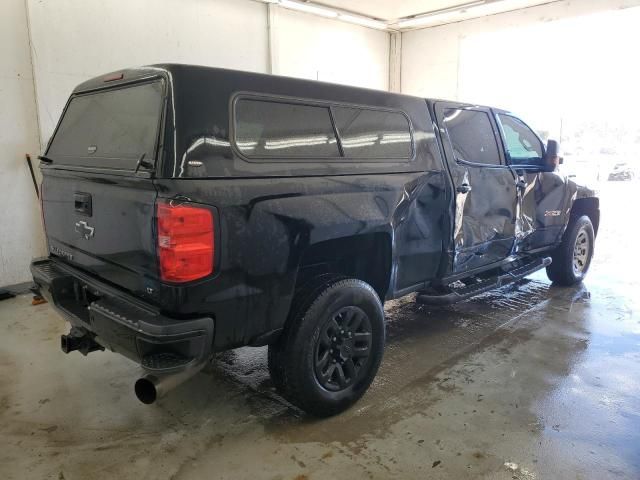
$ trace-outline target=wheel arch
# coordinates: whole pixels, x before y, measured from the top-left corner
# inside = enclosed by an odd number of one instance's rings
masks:
[[[588,216],[593,224],[594,233],[596,236],[599,228],[600,218],[599,199],[596,197],[587,197],[585,198],[579,198],[575,200],[571,209],[569,221],[570,222],[574,221],[584,215]]]
[[[303,253],[300,259],[296,282],[296,290],[305,285],[312,279],[318,276],[326,274],[336,274],[361,280],[371,285],[383,303],[390,286],[390,280],[392,268],[392,242],[391,235],[386,232],[373,232],[375,233],[360,234],[327,240],[310,245]]]

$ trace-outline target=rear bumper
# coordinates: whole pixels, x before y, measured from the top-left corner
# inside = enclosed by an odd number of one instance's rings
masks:
[[[87,331],[98,344],[140,363],[145,369],[159,373],[170,373],[207,360],[211,354],[214,334],[214,320],[207,317],[186,320],[171,318],[161,314],[158,310],[133,296],[123,292],[53,258],[34,260],[31,265],[31,273],[41,295],[60,312],[75,327]]]

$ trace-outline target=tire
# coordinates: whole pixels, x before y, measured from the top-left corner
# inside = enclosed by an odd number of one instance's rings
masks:
[[[561,243],[552,255],[552,262],[546,269],[548,278],[555,284],[563,286],[571,286],[581,282],[585,277],[590,266],[594,251],[595,237],[593,226],[588,216],[584,215],[570,222],[565,232]]]
[[[316,298],[321,292],[324,289],[333,283],[346,278],[347,277],[331,274],[326,274],[314,278],[300,290],[295,292],[287,323],[288,326],[294,321],[290,319],[296,318],[300,314],[301,310]],[[277,391],[286,396],[286,387],[284,379],[284,371],[283,367],[285,363],[283,356],[285,350],[284,345],[284,338],[287,332],[285,331],[277,342],[268,346],[268,368],[272,382]]]
[[[328,417],[344,411],[357,401],[367,390],[376,374],[382,359],[385,339],[384,312],[379,297],[370,285],[358,279],[327,277],[297,293],[284,333],[276,343],[269,346],[269,368],[274,385],[286,399],[309,414],[319,417]]]

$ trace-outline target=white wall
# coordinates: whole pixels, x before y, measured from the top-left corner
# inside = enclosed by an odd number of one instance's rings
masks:
[[[27,19],[23,0],[1,0],[0,5],[0,196],[2,202],[0,209],[0,286],[24,282],[28,277],[28,268],[31,257],[44,254],[44,247],[38,203],[24,155],[29,152],[34,158],[36,167],[39,162],[35,158],[39,153],[35,100],[29,51]]]
[[[562,142],[563,151],[593,155],[603,149],[635,157],[639,146],[633,142],[640,130],[636,130],[635,113],[640,107],[640,95],[636,92],[640,79],[640,65],[629,56],[633,46],[640,44],[640,0],[583,0],[578,1],[563,1],[468,21],[410,32],[403,35],[402,92],[421,96],[452,99],[504,108],[518,113],[536,130]]]
[[[190,63],[263,72],[267,71],[268,56],[267,51],[266,6],[257,2],[230,0],[59,0],[54,2],[28,1],[32,36],[33,52],[42,140],[46,142],[51,134],[71,90],[79,83],[91,77],[126,67],[169,62]]]
[[[464,49],[465,44],[469,45],[484,34],[489,34],[509,29],[521,29],[557,20],[640,5],[640,0],[565,0],[529,8],[451,24],[404,33],[402,40],[402,93],[423,96],[468,101],[483,101],[476,98],[479,92],[473,87],[479,83],[471,76],[479,74],[477,70],[465,71],[470,55],[477,54],[477,49],[473,52]],[[502,70],[486,68],[482,73],[484,83],[508,74],[509,61],[505,57]],[[525,53],[531,56],[540,55],[540,71],[544,68],[545,56],[552,56],[558,52],[542,49]],[[484,50],[483,55],[499,58],[505,53],[500,50]],[[594,37],[599,34],[596,28],[593,33]]]
[[[280,8],[273,8],[274,13],[271,27],[274,34],[272,38],[273,62],[273,73],[277,74],[385,90],[388,90],[389,50],[389,36],[386,32],[348,24],[344,22],[333,20]]]
[[[28,266],[30,259],[43,253],[44,247],[38,206],[23,155],[28,151],[35,157],[49,139],[68,96],[75,86],[88,78],[125,67],[167,62],[189,63],[287,75],[380,89],[387,89],[389,37],[387,33],[271,6],[271,16],[265,4],[248,0],[25,0],[0,0],[0,107],[0,191],[8,200],[0,211],[0,286],[29,280]],[[33,84],[31,60],[35,79],[35,97]],[[30,54],[28,22],[32,41]]]

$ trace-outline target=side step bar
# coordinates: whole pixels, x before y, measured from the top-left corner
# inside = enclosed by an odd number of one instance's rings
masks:
[[[416,298],[417,303],[433,305],[446,305],[458,302],[488,291],[501,287],[519,280],[551,264],[551,257],[540,258],[508,271],[508,272],[486,279],[476,283],[457,288],[452,289],[450,293],[439,294],[419,293]]]

